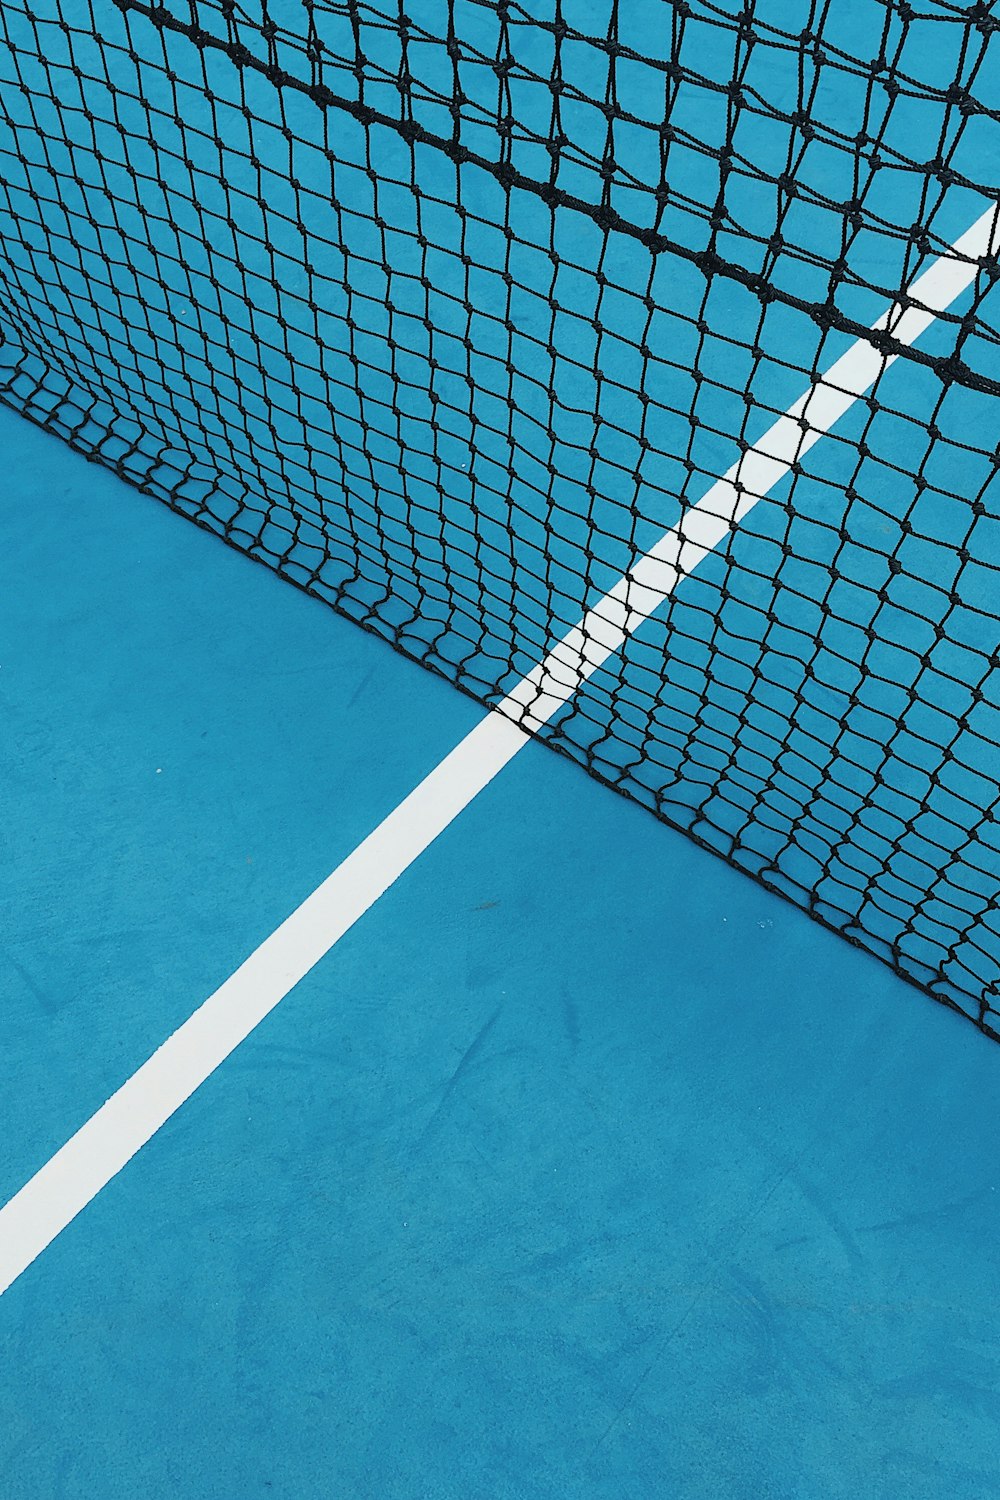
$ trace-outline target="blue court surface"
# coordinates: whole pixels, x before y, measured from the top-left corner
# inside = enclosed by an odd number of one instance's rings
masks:
[[[0,1468],[10,1497],[365,1496],[987,1497],[995,1493],[999,1453],[996,1285],[1000,1271],[1000,1198],[993,1140],[1000,1093],[996,1046],[878,964],[540,746],[528,747],[1,1298]],[[5,414],[0,613],[4,820],[1,1194],[12,1195],[479,718],[476,704],[11,414]]]
[[[1000,1049],[961,1015],[1000,1029],[998,276],[999,36],[984,7],[634,2],[451,3],[445,21],[365,2],[10,0],[0,11],[0,754],[0,1500],[994,1500],[1000,1490]]]

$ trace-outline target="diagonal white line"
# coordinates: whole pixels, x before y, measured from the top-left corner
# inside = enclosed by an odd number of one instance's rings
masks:
[[[656,543],[467,737],[445,758],[76,1133],[0,1211],[0,1295],[6,1290],[496,775],[577,690],[729,534],[894,361],[859,339],[672,528]],[[891,330],[898,343],[909,344],[974,281],[981,257],[1000,251],[1000,210],[993,206],[910,286],[902,302],[889,309],[872,327]]]

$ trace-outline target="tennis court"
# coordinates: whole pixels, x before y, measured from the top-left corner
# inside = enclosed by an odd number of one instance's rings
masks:
[[[991,1496],[1000,1464],[996,1338],[1000,730],[997,292],[1000,47],[990,6],[777,4],[456,1],[408,14],[379,2],[15,0],[0,14],[0,421],[6,470],[0,627],[5,822],[0,1210],[0,1448],[12,1496]]]

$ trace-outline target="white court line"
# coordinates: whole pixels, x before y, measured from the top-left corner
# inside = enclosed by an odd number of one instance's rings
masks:
[[[860,339],[769,430],[629,571],[471,733],[465,737],[412,792],[0,1210],[0,1295],[8,1288],[513,757],[574,693],[707,555],[737,527],[789,469],[875,381],[892,361]],[[975,279],[977,259],[1000,248],[1000,211],[994,206],[909,287],[906,305],[890,308],[872,327],[891,330],[898,342],[910,344]]]

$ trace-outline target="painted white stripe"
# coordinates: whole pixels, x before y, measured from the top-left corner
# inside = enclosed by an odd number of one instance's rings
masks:
[[[517,686],[255,951],[1,1210],[0,1215],[0,1295],[8,1288],[513,757],[529,739],[665,600],[675,586],[736,528],[804,453],[871,387],[891,361],[859,340],[769,430],[630,570]],[[993,207],[909,288],[905,306],[892,307],[872,327],[890,329],[899,342],[909,344],[974,281],[977,259],[1000,248],[1000,217]]]

